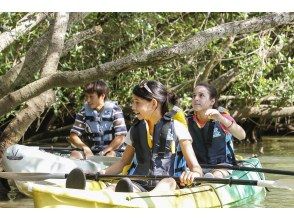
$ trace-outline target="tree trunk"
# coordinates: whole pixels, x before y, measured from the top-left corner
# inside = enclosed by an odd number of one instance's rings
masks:
[[[46,107],[51,106],[55,101],[55,92],[51,89],[28,101],[26,108],[19,112],[15,118],[7,127],[2,134],[0,138],[1,143],[0,148],[4,149],[8,147],[13,143],[15,143],[19,141],[25,132],[34,120],[42,114]],[[45,65],[44,66],[41,73],[41,77],[44,77],[56,73],[60,57],[64,44],[64,40],[67,27],[68,19],[69,18],[68,13],[58,13],[56,16],[56,20],[53,28],[52,39],[49,47]],[[14,129],[17,128],[17,132],[11,133],[12,130],[16,130]],[[14,124],[17,123],[18,127]]]

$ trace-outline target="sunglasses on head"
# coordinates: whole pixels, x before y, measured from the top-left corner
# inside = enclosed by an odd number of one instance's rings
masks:
[[[154,95],[150,88],[148,87],[147,82],[149,81],[146,80],[144,80],[140,82],[139,87],[141,88],[145,88],[147,91],[148,92],[153,96]]]

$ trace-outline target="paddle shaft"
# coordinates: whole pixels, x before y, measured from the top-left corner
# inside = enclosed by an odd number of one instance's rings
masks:
[[[260,168],[248,167],[240,166],[222,165],[212,165],[202,164],[201,167],[203,168],[220,169],[237,170],[244,171],[248,171],[259,172],[275,174],[288,175],[294,176],[294,171],[278,170],[272,169]]]
[[[146,181],[151,180],[155,181],[157,180],[161,180],[165,178],[171,178],[171,176],[166,176],[146,175],[147,176],[141,175],[104,175],[97,173],[96,175],[88,174],[85,175],[86,179],[93,180],[110,181],[108,180],[120,179],[126,177],[132,180],[144,180]],[[248,180],[236,179],[228,178],[230,179],[218,178],[207,178],[199,177],[194,179],[195,184],[196,183],[211,183],[222,184],[226,184],[233,185],[231,184],[240,185],[252,185],[257,186],[259,181],[255,180]],[[178,177],[172,177],[177,181],[175,182],[180,182],[180,178]]]
[[[277,188],[281,188],[285,189],[292,190],[294,189],[294,180],[290,179],[282,179],[274,181],[270,180],[247,180],[243,179],[223,178],[209,178],[197,177],[199,178],[194,178],[194,182],[195,184],[206,183],[219,184],[238,185],[247,185],[264,187]],[[146,181],[155,180],[161,180],[165,178],[173,178],[177,181],[175,182],[180,182],[180,178],[178,177],[164,176],[148,175],[150,176],[138,175],[103,175],[98,173],[94,175],[88,174],[85,175],[86,179],[106,181],[117,179],[120,179],[126,177],[132,180],[148,180]]]
[[[79,151],[83,151],[83,149],[79,148],[62,147],[55,147],[51,146],[49,147],[39,147],[39,149],[47,151],[58,152],[62,153],[63,152]],[[97,150],[93,149],[94,150],[90,150],[94,153],[98,153],[101,151]],[[119,152],[123,152],[125,150],[119,149],[115,150],[115,151]]]

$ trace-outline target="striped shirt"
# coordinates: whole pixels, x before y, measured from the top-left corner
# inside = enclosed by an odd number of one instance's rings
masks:
[[[118,105],[115,105],[112,110],[112,129],[114,136],[122,135],[126,135],[127,134],[127,130],[122,110],[121,109]],[[91,130],[86,122],[85,113],[85,107],[83,107],[80,112],[79,111],[76,115],[75,121],[71,130],[69,131],[76,134],[80,137],[83,135],[90,137],[91,135]],[[108,135],[112,136],[108,139],[112,140],[115,138],[110,134],[105,134],[103,135]],[[96,112],[98,112],[99,115],[103,109],[103,108]]]

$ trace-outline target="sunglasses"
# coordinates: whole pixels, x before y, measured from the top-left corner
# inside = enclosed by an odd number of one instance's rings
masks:
[[[146,80],[144,80],[140,82],[139,86],[140,88],[144,88],[153,96],[154,96],[153,92],[151,90],[148,86],[147,83],[149,81]]]

